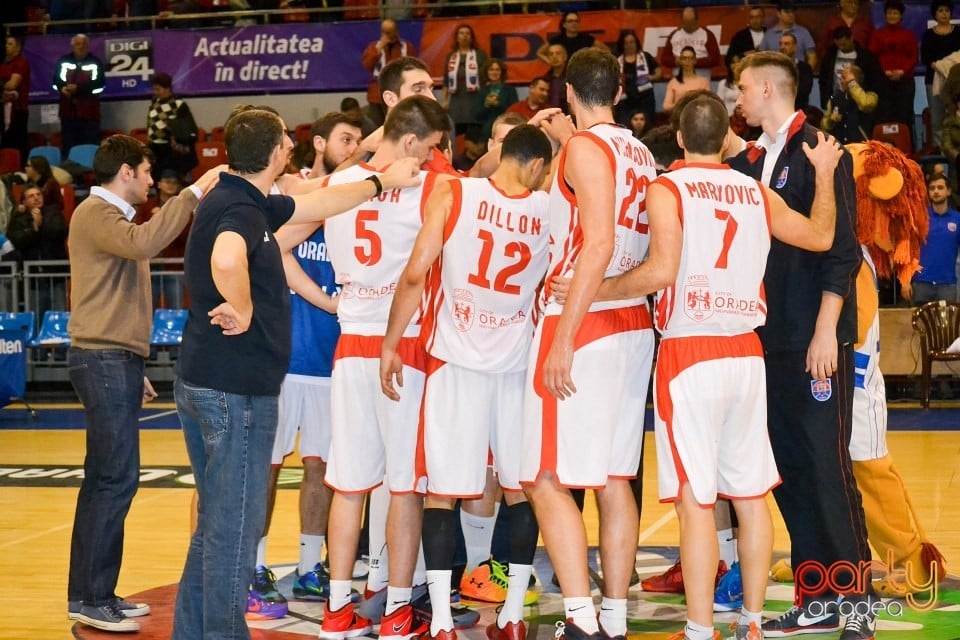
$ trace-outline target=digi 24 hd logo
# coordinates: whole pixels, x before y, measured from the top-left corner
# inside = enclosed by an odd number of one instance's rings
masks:
[[[106,39],[104,47],[105,51],[106,78],[120,78],[119,90],[125,90],[137,89],[148,83],[150,77],[154,72],[152,61],[152,39],[148,37],[129,37],[125,38]]]

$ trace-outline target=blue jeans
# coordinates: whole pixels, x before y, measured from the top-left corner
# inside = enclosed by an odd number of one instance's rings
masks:
[[[196,386],[177,377],[174,386],[174,395],[199,496],[197,528],[193,534],[177,595],[172,640],[193,640],[248,639],[250,635],[244,618],[248,589],[254,573],[257,544],[264,528],[271,455],[277,426],[278,396],[246,396]]]
[[[139,437],[139,420],[143,391],[144,361],[142,357],[125,350],[90,350],[71,348],[68,355],[69,373],[72,384],[83,405],[86,425],[86,455],[84,463],[84,476],[78,496],[72,535],[68,590],[68,600],[82,600],[85,604],[99,606],[113,600],[122,558],[125,518],[138,487],[140,466]]]

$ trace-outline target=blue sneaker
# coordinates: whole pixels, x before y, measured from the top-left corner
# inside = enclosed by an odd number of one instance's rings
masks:
[[[263,566],[258,566],[255,571],[254,579],[249,592],[246,613],[247,617],[253,619],[277,619],[286,616],[288,612],[287,599],[277,590],[276,579],[272,571]]]
[[[743,605],[743,591],[741,571],[739,562],[734,562],[729,571],[722,576],[715,591],[713,610],[716,612],[739,611]]]
[[[296,599],[313,600],[325,600],[329,598],[329,575],[326,569],[322,563],[317,563],[312,570],[300,576],[298,569],[293,586],[293,594]]]

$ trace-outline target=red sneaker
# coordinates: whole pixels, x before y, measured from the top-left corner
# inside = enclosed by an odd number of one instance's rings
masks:
[[[380,640],[409,640],[417,637],[429,631],[429,624],[421,619],[409,603],[399,608],[391,614],[382,616],[380,624]]]
[[[423,640],[457,640],[457,634],[455,630],[441,630],[438,634],[434,636],[428,630],[423,636]]]
[[[318,637],[328,640],[342,640],[368,634],[373,630],[370,620],[357,615],[352,604],[348,604],[337,611],[330,611],[329,602],[324,604],[324,615]]]
[[[675,564],[662,574],[650,577],[641,581],[641,587],[644,591],[664,593],[684,593],[681,564],[679,558]],[[714,587],[728,570],[725,562],[721,560],[718,564]]]
[[[518,622],[508,622],[505,628],[500,628],[496,622],[489,624],[486,628],[486,637],[490,640],[526,640],[527,628],[524,621]]]

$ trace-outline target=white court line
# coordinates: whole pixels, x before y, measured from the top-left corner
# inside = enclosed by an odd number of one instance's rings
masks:
[[[638,540],[638,545],[640,545],[664,526],[672,520],[676,518],[676,511],[672,509],[667,513],[665,514],[652,525],[644,531],[640,533]]]
[[[172,410],[164,411],[156,414],[144,417],[139,418],[139,422],[144,422],[176,414],[178,410],[174,409]]]
[[[73,523],[72,518],[70,523],[50,528],[4,543],[0,543],[0,550],[4,549],[45,536],[67,529],[72,529]],[[141,498],[139,494],[134,498],[138,505],[155,501],[161,498],[165,497],[164,492],[158,492],[155,495]]]

